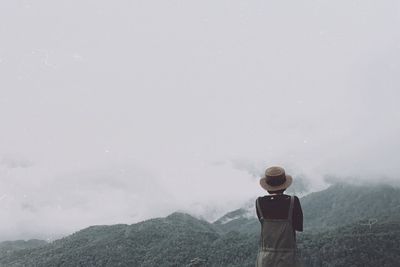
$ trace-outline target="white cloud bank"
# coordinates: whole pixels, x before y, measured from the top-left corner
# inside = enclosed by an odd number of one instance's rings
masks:
[[[350,1],[124,1],[2,1],[0,5],[0,123],[0,240],[23,238],[54,238],[93,224],[130,223],[179,210],[187,210],[210,219],[262,193],[257,180],[264,167],[276,164],[282,165],[296,177],[306,176],[314,190],[324,186],[324,176],[355,177],[362,181],[385,180],[398,181],[400,170],[398,162],[400,149],[399,68],[400,60],[399,1]]]

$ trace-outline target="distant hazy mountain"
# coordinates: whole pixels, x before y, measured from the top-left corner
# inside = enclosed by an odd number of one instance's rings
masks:
[[[158,218],[131,225],[91,226],[62,239],[35,247],[0,254],[0,266],[254,266],[258,243],[259,223],[254,215],[254,207],[249,206],[228,213],[212,224],[183,213],[175,213],[165,218]],[[398,266],[400,246],[400,222],[399,217],[400,193],[399,189],[386,186],[372,187],[342,185],[333,186],[323,191],[311,194],[301,199],[305,218],[306,232],[297,236],[301,254],[307,266]]]
[[[400,189],[385,185],[373,186],[357,186],[345,184],[338,184],[332,186],[325,190],[309,194],[301,199],[301,203],[303,208],[304,218],[304,225],[306,229],[318,229],[334,228],[348,224],[358,222],[361,220],[372,220],[380,222],[400,221]]]
[[[219,231],[223,233],[227,233],[231,231],[236,231],[240,233],[247,234],[255,234],[259,232],[260,224],[256,216],[254,204],[232,211],[226,214],[214,222],[213,224]]]

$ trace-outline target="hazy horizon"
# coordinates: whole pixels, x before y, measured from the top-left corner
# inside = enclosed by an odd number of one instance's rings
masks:
[[[264,192],[258,185],[258,179],[267,166],[280,165],[296,178],[301,177],[312,192],[325,188],[331,177],[368,184],[382,181],[399,183],[400,111],[398,107],[400,82],[400,2],[394,0],[336,1],[179,1],[93,1],[7,0],[0,3],[0,120],[0,241],[31,238],[52,239],[95,224],[131,223],[181,210],[211,218],[240,206]]]

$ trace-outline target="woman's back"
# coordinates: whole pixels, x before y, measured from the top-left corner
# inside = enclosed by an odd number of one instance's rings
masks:
[[[262,218],[261,217],[261,212],[265,219],[287,219],[290,205],[290,196],[285,194],[280,194],[276,195],[268,195],[258,198],[259,204],[261,211],[256,206],[256,210],[258,219]],[[293,229],[297,231],[303,231],[303,215],[301,206],[298,197],[294,196],[294,202],[292,219],[293,225]]]

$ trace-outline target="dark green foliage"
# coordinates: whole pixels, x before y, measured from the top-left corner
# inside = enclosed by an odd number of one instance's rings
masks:
[[[174,213],[166,218],[149,220],[141,223],[130,225],[94,226],[85,229],[43,247],[22,252],[18,251],[10,255],[6,255],[0,258],[0,262],[6,266],[17,266],[21,264],[45,266],[174,266],[178,262],[185,264],[195,257],[199,256],[205,259],[210,250],[209,244],[220,237],[212,225],[204,221],[198,220],[186,214]]]
[[[400,222],[393,222],[391,223],[376,224],[371,227],[365,225],[353,224],[323,233],[312,234],[303,234],[299,240],[298,244],[305,266],[364,266],[399,266],[400,260]]]
[[[29,249],[38,247],[43,246],[47,244],[47,242],[43,240],[32,239],[27,241],[22,240],[10,241],[5,241],[0,243],[0,257],[19,250],[25,249]]]
[[[213,248],[213,253],[208,254],[209,260],[209,266],[233,266],[237,267],[254,266],[258,247],[258,237],[254,235],[242,234],[238,232],[229,232],[221,237],[212,244]]]

